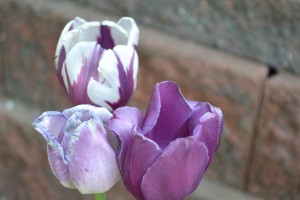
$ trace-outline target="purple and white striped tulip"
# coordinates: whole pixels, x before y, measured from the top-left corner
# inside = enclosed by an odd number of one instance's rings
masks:
[[[57,75],[60,82],[63,86],[68,94],[71,100],[75,105],[84,104],[90,104],[105,107],[111,111],[126,104],[131,96],[137,84],[138,62],[138,56],[135,50],[138,44],[139,30],[135,22],[132,18],[126,17],[121,18],[117,23],[111,21],[93,22],[88,22],[78,17],[66,24],[62,32],[58,42],[55,54],[55,62]]]
[[[119,181],[120,177],[119,169],[117,164],[115,151],[111,146],[108,141],[105,128],[107,121],[111,118],[112,114],[105,108],[101,107],[95,107],[91,105],[81,105],[68,109],[61,112],[53,111],[45,112],[39,117],[34,120],[33,124],[36,130],[44,137],[47,142],[48,159],[53,172],[62,185],[69,188],[78,189],[82,194],[102,193],[108,190]]]
[[[184,99],[176,83],[168,81],[159,83],[155,87],[145,116],[143,116],[142,111],[136,108],[130,107],[124,107],[116,109],[108,123],[108,127],[118,136],[120,142],[117,154],[117,158],[122,177],[127,189],[139,200],[167,199],[172,200],[177,200],[182,199],[193,192],[199,184],[215,153],[220,141],[223,123],[223,117],[220,109],[209,104],[210,103],[188,101]]]

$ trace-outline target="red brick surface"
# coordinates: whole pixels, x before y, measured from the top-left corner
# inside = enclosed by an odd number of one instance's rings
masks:
[[[252,174],[252,178],[250,186],[251,191],[260,194],[262,194],[269,199],[296,199],[300,199],[300,121],[300,78],[285,74],[280,74],[268,81],[266,88],[266,92],[259,132],[260,134],[258,139],[256,155],[254,162],[254,169]]]

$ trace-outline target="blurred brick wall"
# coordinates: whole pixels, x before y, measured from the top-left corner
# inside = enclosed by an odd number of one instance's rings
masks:
[[[300,158],[299,146],[300,128],[300,80],[298,75],[294,75],[282,71],[274,77],[267,80],[268,66],[232,55],[205,47],[190,40],[194,38],[186,33],[186,38],[179,38],[175,34],[167,34],[141,25],[141,36],[138,50],[140,62],[139,83],[130,105],[137,106],[145,110],[154,84],[167,79],[178,82],[183,93],[187,98],[200,101],[209,101],[223,110],[225,122],[221,145],[213,162],[208,172],[209,176],[226,183],[242,189],[246,179],[249,175],[249,191],[269,199],[295,199],[299,196]],[[140,24],[144,23],[166,31],[177,32],[177,28],[195,34],[191,30],[177,25],[181,23],[181,16],[173,18],[180,21],[164,21],[164,16],[151,15],[147,17],[147,9],[143,19],[141,10],[137,13],[137,8],[144,9],[140,1],[128,0],[127,4],[117,5],[115,1],[104,2],[100,1],[92,9],[93,1],[70,1],[0,0],[0,87],[1,101],[4,107],[0,111],[0,143],[2,147],[0,151],[0,158],[6,162],[0,162],[0,174],[7,180],[12,179],[12,183],[0,180],[0,195],[17,198],[10,189],[15,182],[25,184],[26,178],[21,177],[34,177],[42,189],[34,192],[41,194],[47,193],[57,200],[59,196],[66,197],[52,192],[58,189],[63,194],[76,197],[77,193],[59,187],[49,171],[46,158],[44,142],[32,129],[23,130],[22,126],[31,122],[35,115],[44,110],[61,110],[71,105],[59,84],[57,80],[53,61],[56,42],[65,23],[76,16],[80,16],[88,20],[116,19],[123,14],[130,14],[137,17]],[[16,119],[21,116],[9,114],[10,108],[20,100],[22,106],[32,107],[34,112],[21,122]],[[251,169],[247,175],[247,167],[249,150],[253,136],[255,120],[259,120],[258,127],[258,136],[255,142],[255,153]],[[31,197],[28,191],[34,190],[35,184],[26,184],[20,194],[25,199],[40,199],[40,196]],[[265,95],[261,111],[258,105],[261,97],[260,92],[266,80]],[[235,46],[242,45],[244,41],[238,38],[233,42],[220,37]],[[46,175],[38,169],[42,166],[48,170]],[[218,15],[207,11],[203,12],[205,18],[209,15]],[[165,1],[164,6],[170,5],[175,6],[174,2]],[[268,56],[269,51],[261,51],[262,56]],[[274,61],[277,65],[281,60],[278,55]],[[28,151],[30,158],[26,157],[22,149]],[[98,10],[111,11],[112,16]],[[44,183],[45,176],[49,177],[49,183]],[[14,164],[18,164],[23,171],[15,168]],[[298,72],[296,68],[291,67],[289,71]],[[21,159],[23,164],[13,163]],[[174,14],[168,10],[164,15]],[[157,9],[162,9],[156,1],[156,5]],[[37,173],[32,174],[31,169],[35,169]],[[262,114],[257,118],[259,110]],[[19,112],[15,108],[12,112]],[[47,186],[54,189],[47,190]],[[158,19],[158,24],[153,23]]]

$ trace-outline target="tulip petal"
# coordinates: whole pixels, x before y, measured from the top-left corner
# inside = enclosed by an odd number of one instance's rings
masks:
[[[201,141],[205,142],[206,146],[208,147],[209,161],[208,166],[211,161],[214,154],[220,142],[222,129],[223,121],[222,113],[220,109],[212,106],[208,103],[199,103],[194,107],[193,112],[193,113],[190,118],[190,132],[193,132],[193,135],[197,135]],[[200,126],[202,127],[197,127]]]
[[[74,188],[74,186],[71,181],[68,173],[67,160],[66,161],[63,147],[59,144],[63,139],[63,133],[65,125],[67,120],[65,115],[59,112],[49,111],[50,112],[45,112],[39,117],[34,120],[33,124],[36,130],[41,133],[41,134],[45,139],[47,141],[48,147],[47,146],[49,164],[53,172],[57,178],[65,187]]]
[[[132,138],[127,149],[125,158],[123,162],[122,176],[125,184],[128,190],[138,199],[143,199],[143,195],[141,189],[141,184],[143,176],[146,172],[149,166],[151,166],[154,161],[161,155],[162,151],[158,145],[141,134],[135,134]]]
[[[128,17],[123,17],[116,23],[120,26],[124,28],[129,36],[128,40],[127,45],[137,47],[138,43],[139,35],[139,30],[136,24],[136,23],[132,18]]]
[[[116,134],[119,140],[119,144],[117,152],[117,157],[121,172],[124,169],[123,165],[125,157],[128,147],[128,145],[133,135],[138,131],[134,129],[139,126],[142,123],[143,115],[142,111],[136,108],[130,107],[122,107],[115,110],[113,116],[108,123],[108,128],[115,134]]]
[[[113,110],[121,106],[126,104],[134,90],[136,84],[136,80],[138,65],[138,59],[137,55],[135,51],[132,47],[124,46],[118,46],[111,50],[107,50],[103,55],[100,61],[98,69],[98,79],[92,78],[88,85],[87,93],[89,97],[94,104],[103,106]]]
[[[98,43],[101,44],[102,47],[106,49],[113,49],[115,46],[120,45],[127,45],[128,37],[128,35],[126,31],[120,26],[114,22],[104,20],[101,24],[100,30],[101,34],[98,39]]]
[[[146,172],[142,181],[141,189],[145,199],[149,200],[168,199],[182,199],[191,193],[196,189],[200,182],[203,176],[206,165],[208,161],[207,149],[204,143],[198,142],[193,136],[188,138],[181,138],[174,141],[167,147],[159,158],[157,158],[150,168]]]
[[[142,127],[143,133],[147,133],[146,136],[156,142],[163,149],[173,140],[182,136],[177,134],[184,132],[180,131],[182,127],[185,123],[192,111],[182,95],[176,83],[169,81],[158,83],[155,87],[147,111],[144,122]]]
[[[57,69],[61,68],[65,58],[63,60],[62,57],[64,57],[60,54],[64,53],[64,54],[66,53],[65,50],[62,50],[63,47],[62,36],[68,32],[78,27],[87,21],[78,17],[76,17],[76,18],[67,23],[61,33],[60,38],[57,45],[55,55],[55,61],[56,69],[59,70]]]
[[[74,104],[78,104],[89,103],[90,101],[87,95],[87,87],[89,82],[91,78],[97,78],[98,76],[97,70],[101,56],[104,50],[98,45],[94,42],[81,42],[74,46],[74,47],[69,53],[66,59],[66,71],[67,77],[63,77],[65,81],[66,88],[68,92],[70,97]]]
[[[214,113],[205,113],[200,119],[200,125],[196,126],[194,130],[193,131],[193,135],[198,136],[199,140],[204,142],[208,149],[209,162],[208,163],[206,168],[207,168],[211,161],[217,149],[219,142],[220,138],[219,129],[218,124],[219,126],[217,115]]]
[[[60,145],[58,146],[54,146],[48,145],[47,147],[47,151],[49,164],[53,173],[63,186],[74,189],[75,188],[76,188],[72,182],[72,181],[69,175],[68,164],[67,160],[64,158],[64,154],[63,149]]]
[[[90,120],[85,122],[78,127],[79,132],[79,137],[70,144],[73,149],[72,155],[70,155],[69,168],[70,175],[73,183],[80,192],[84,194],[99,193],[105,192],[111,188],[120,178],[118,166],[116,160],[114,151],[107,141],[105,134],[106,133],[104,127],[100,123]]]
[[[33,125],[38,132],[44,137],[48,144],[49,145],[53,146],[57,146],[57,144],[53,142],[59,142],[62,140],[61,133],[67,121],[66,117],[63,113],[54,111],[47,111],[49,112],[44,112],[41,116],[37,117],[33,122]]]

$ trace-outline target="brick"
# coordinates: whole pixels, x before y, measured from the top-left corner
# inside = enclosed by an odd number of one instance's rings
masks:
[[[259,131],[259,135],[255,157],[253,165],[254,165],[253,171],[250,184],[250,190],[257,194],[263,194],[266,198],[271,200],[282,199],[299,199],[300,195],[300,148],[299,150],[300,134],[300,81],[298,77],[286,74],[280,74],[269,80],[266,86],[266,91],[263,109]]]
[[[176,0],[166,0],[162,2],[159,0],[146,1],[124,0],[121,5],[118,0],[113,0],[109,1],[103,0],[88,0],[84,1],[80,0],[70,0],[79,5],[118,15],[128,15],[134,17],[142,24],[150,26],[173,35],[191,39],[200,43],[238,55],[246,57],[265,63],[273,65],[280,70],[287,70],[294,73],[300,74],[299,60],[300,44],[298,37],[300,31],[299,20],[299,11],[300,5],[299,1],[291,0],[279,0],[275,2],[272,0],[254,0],[250,1],[244,0],[232,0],[224,1],[214,0],[204,1],[190,0],[186,1]]]
[[[1,33],[1,44],[0,48],[4,65],[1,65],[1,71],[4,79],[2,88],[4,93],[9,96],[19,99],[31,105],[38,105],[42,108],[47,109],[61,109],[70,105],[70,103],[62,88],[58,83],[55,72],[54,59],[54,54],[59,34],[64,24],[56,18],[48,14],[38,15],[28,6],[23,7],[19,4],[13,1],[9,1],[0,8],[1,22],[1,27],[5,27]],[[18,13],[17,15],[11,13]]]

